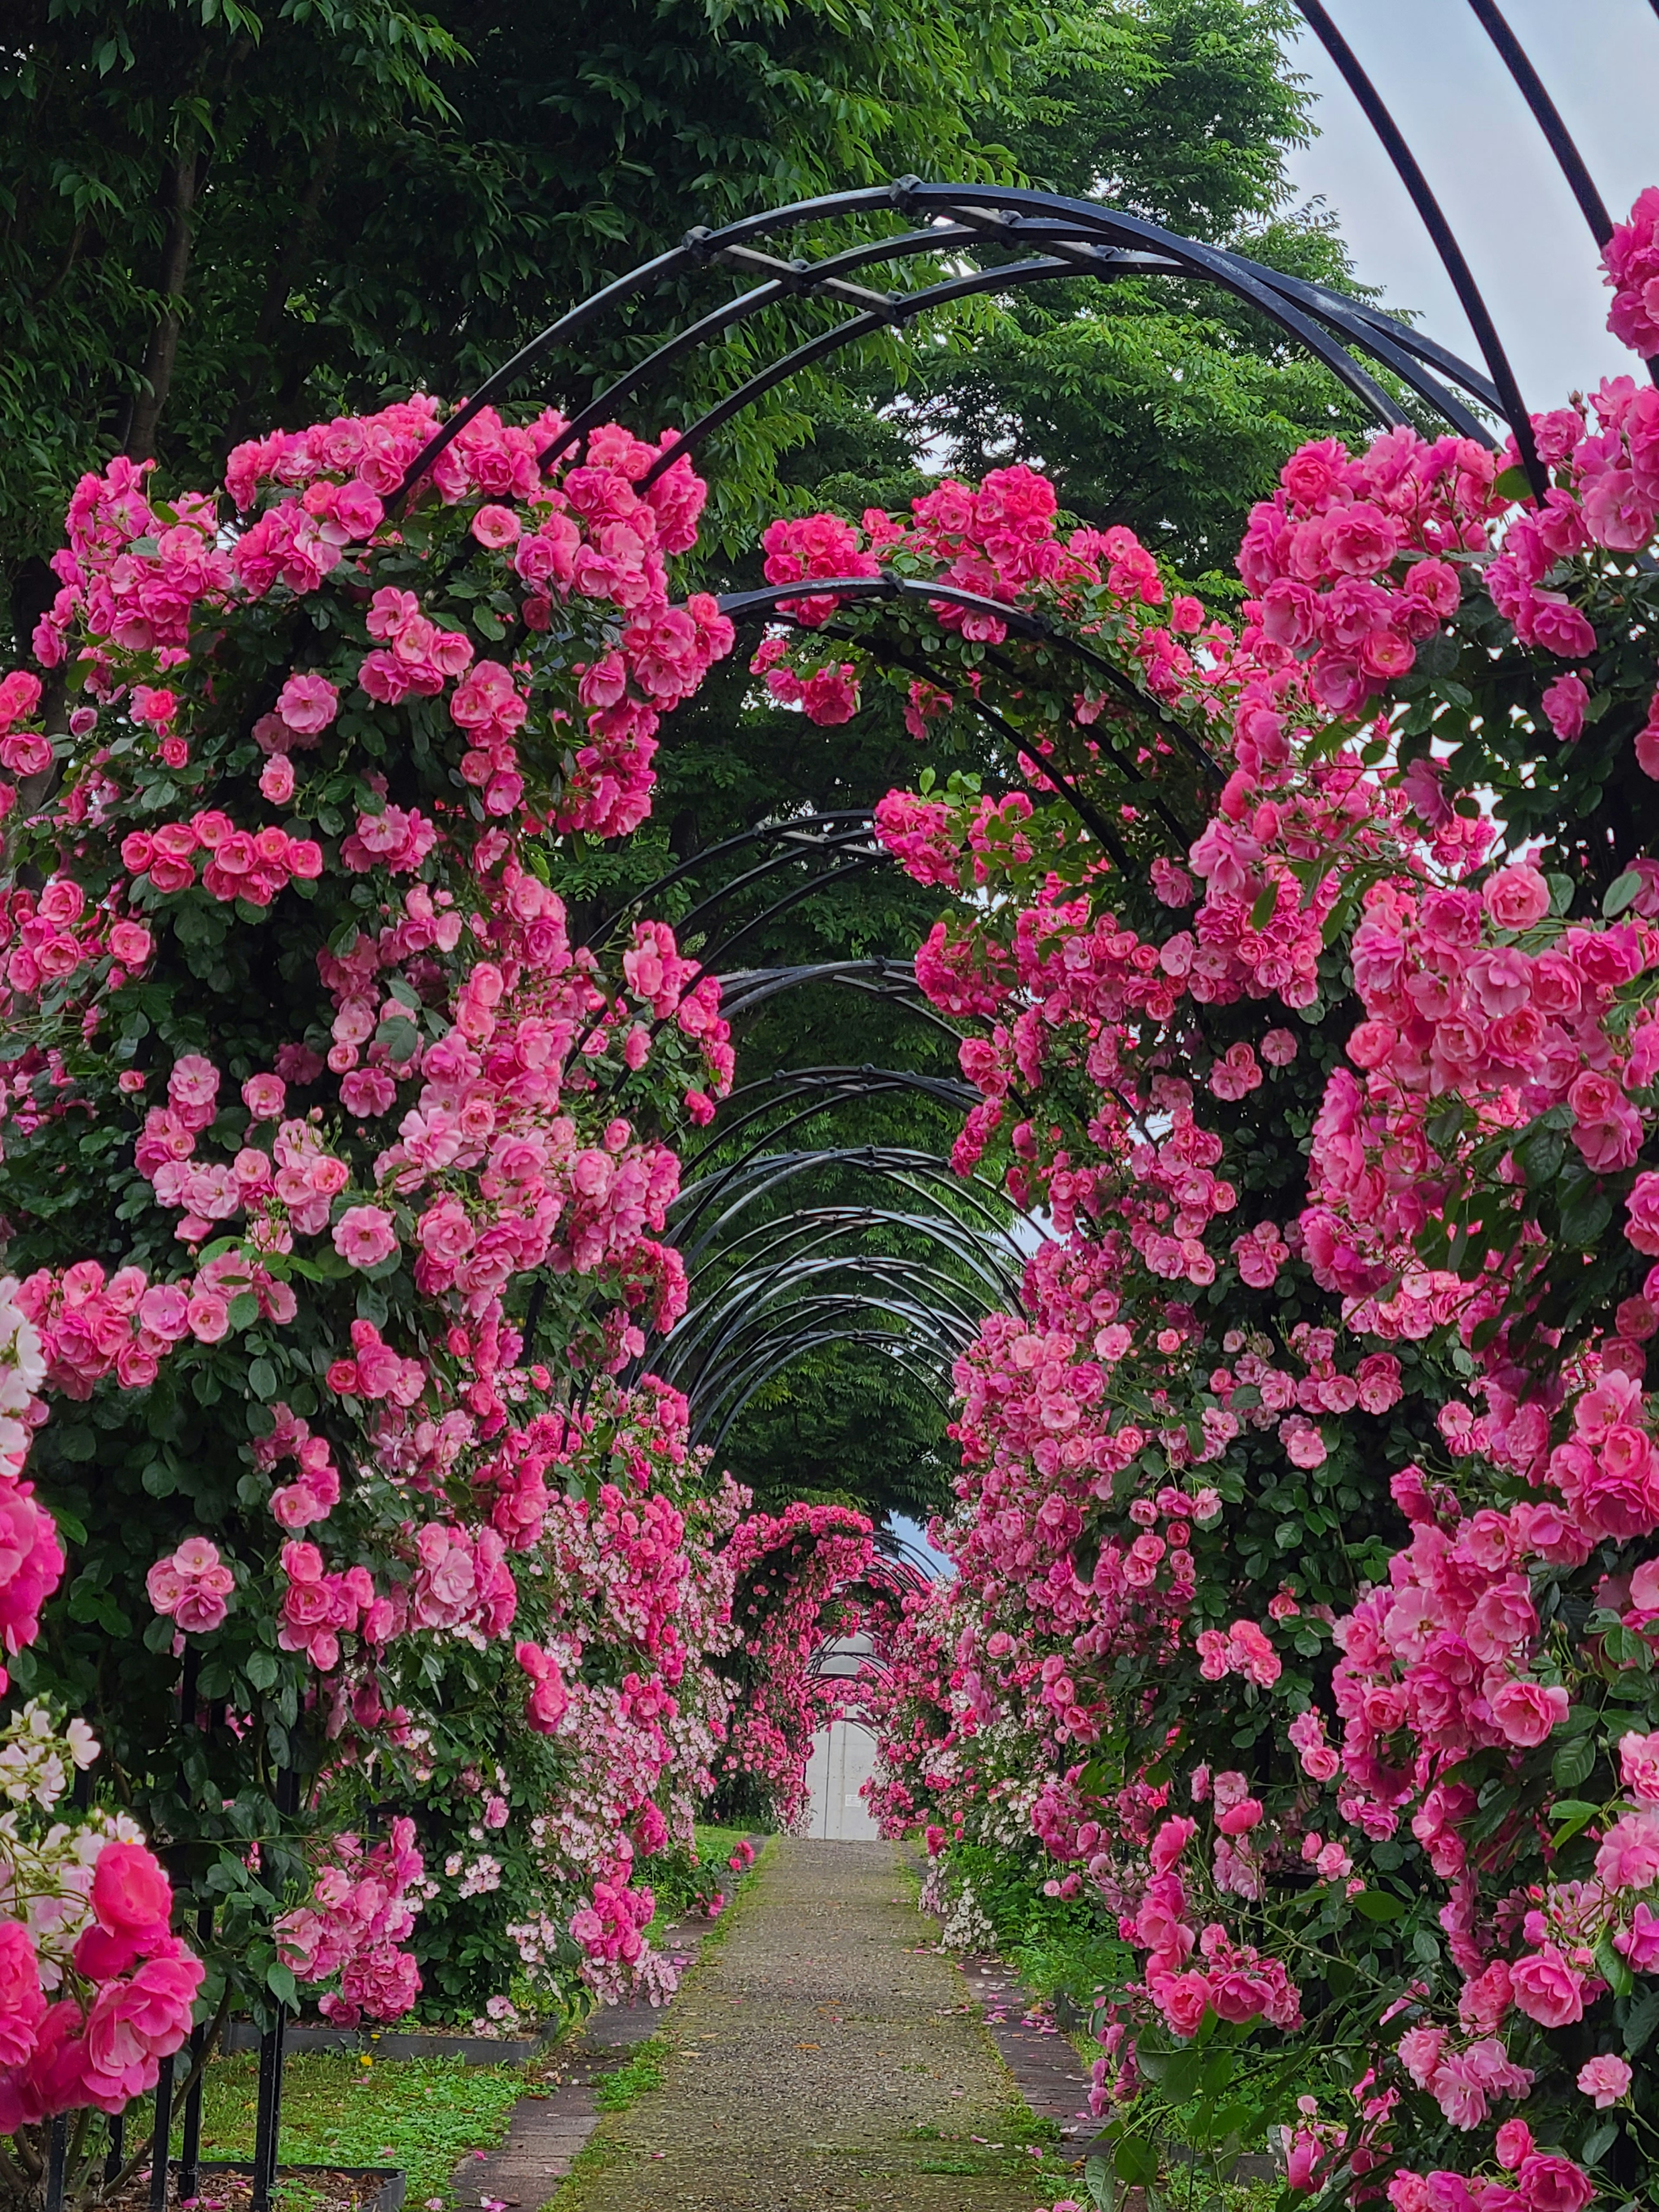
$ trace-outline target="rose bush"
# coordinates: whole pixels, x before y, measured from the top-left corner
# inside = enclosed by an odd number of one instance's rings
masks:
[[[339,2018],[392,2018],[416,2001],[416,1906],[443,1912],[442,1824],[416,1832],[445,1711],[475,1662],[521,1682],[512,1634],[560,1648],[571,1704],[606,1706],[547,1782],[553,1806],[620,1746],[630,1779],[592,1810],[604,1837],[562,1850],[542,1899],[562,1927],[597,1909],[650,1917],[632,1879],[625,1826],[662,1795],[682,1827],[720,1709],[694,1692],[679,1732],[611,1672],[630,1637],[656,1682],[720,1632],[726,1584],[709,1549],[737,1511],[678,1469],[699,1534],[624,1444],[608,1504],[562,1437],[574,1378],[618,1369],[684,1299],[678,1258],[657,1239],[678,1175],[663,1127],[731,1077],[717,988],[649,921],[610,969],[570,939],[556,870],[583,840],[625,834],[648,811],[656,723],[731,643],[710,600],[671,604],[668,563],[693,544],[703,487],[684,465],[636,490],[658,449],[610,429],[557,471],[536,462],[559,418],[515,428],[484,414],[439,457],[394,519],[388,505],[441,415],[420,398],[239,447],[219,495],[158,492],[150,469],[118,461],[77,488],[32,671],[0,681],[3,1205],[15,1287],[3,1323],[23,1349],[5,1403],[4,1635],[19,1686],[90,1717],[114,1797],[137,1809],[190,1905],[217,1915],[207,1996],[263,2005],[309,1990]],[[641,1622],[610,1591],[611,1640],[570,1622],[564,1527],[592,1510],[650,1524],[635,1569],[688,1601],[679,1628]],[[675,1426],[648,1390],[613,1410],[614,1432]],[[642,1962],[639,1945],[606,1956],[611,1992]],[[504,1934],[491,1967],[499,1989],[520,1962]],[[514,1741],[496,1712],[490,1768]],[[43,1642],[38,1615],[67,1572]]]
[[[1170,2115],[1218,2155],[1273,2123],[1291,2130],[1291,2184],[1330,2204],[1386,2199],[1401,2212],[1532,2212],[1651,2195],[1659,2112],[1647,2053],[1659,2014],[1655,1772],[1659,1484],[1645,1347],[1659,1329],[1652,978],[1659,959],[1654,574],[1656,395],[1624,378],[1535,424],[1552,486],[1534,502],[1510,453],[1395,429],[1357,455],[1328,441],[1294,455],[1244,539],[1241,621],[1213,621],[1121,532],[1064,531],[1049,487],[1019,468],[930,493],[908,517],[791,522],[768,539],[772,580],[815,585],[757,661],[774,691],[832,725],[872,683],[902,684],[915,737],[954,712],[994,731],[1003,787],[921,781],[880,809],[883,839],[916,878],[964,892],[918,951],[918,981],[963,1031],[962,1068],[981,1095],[957,1151],[1048,1217],[1018,1312],[993,1316],[957,1370],[960,1510],[938,1534],[960,1572],[898,1623],[871,1694],[888,1714],[877,1808],[950,1859],[951,1840],[1041,1839],[1056,1897],[1089,1899],[1137,1965],[1103,2002],[1095,2090],[1124,2180],[1150,2179]],[[1607,250],[1616,328],[1638,328],[1659,222],[1649,193]],[[838,602],[832,586],[878,566],[975,594],[901,611]]]

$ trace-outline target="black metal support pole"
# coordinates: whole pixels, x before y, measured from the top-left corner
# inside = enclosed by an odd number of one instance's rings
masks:
[[[104,2168],[104,2181],[106,2185],[112,2183],[119,2172],[125,2161],[125,2115],[118,2112],[109,2117],[107,2132],[107,2148]]]
[[[209,2028],[205,2021],[193,2027],[189,2046],[192,2077],[185,2097],[183,2113],[179,2172],[179,2197],[182,2203],[194,2198],[198,2192],[201,2127],[204,2077],[201,2059]],[[198,1939],[204,1951],[212,1936],[213,1907],[204,1905],[198,1916]]]
[[[165,2212],[168,2194],[172,2101],[174,2063],[171,2056],[161,2059],[155,2095],[149,2200],[149,2212]]]
[[[68,2136],[68,2119],[66,2114],[59,2114],[52,2122],[49,2133],[45,2202],[45,2212],[62,2212],[64,2197]]]
[[[1297,5],[1349,88],[1381,142],[1425,225],[1468,319],[1498,393],[1534,495],[1542,502],[1550,481],[1538,455],[1528,411],[1494,322],[1460,245],[1421,168],[1392,114],[1320,0],[1297,0]]]
[[[278,2157],[286,2020],[286,2008],[278,2005],[273,2027],[262,2036],[260,2045],[251,2212],[270,2212]]]

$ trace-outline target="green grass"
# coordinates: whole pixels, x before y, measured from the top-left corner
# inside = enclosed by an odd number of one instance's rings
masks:
[[[655,2035],[635,2047],[623,2063],[600,2079],[594,2089],[594,2103],[602,2112],[618,2112],[627,2110],[641,2094],[660,2087],[669,2046],[663,2037]]]
[[[280,2157],[284,2163],[401,2166],[407,2174],[407,2202],[417,2212],[433,2197],[452,2204],[451,2176],[468,2152],[499,2142],[506,2136],[511,2108],[526,2092],[525,2071],[518,2067],[469,2067],[457,2058],[364,2061],[352,2053],[301,2052],[289,2057],[284,2069]],[[205,2076],[202,2151],[206,2159],[251,2158],[254,2142],[258,2058],[252,2053],[215,2059]]]

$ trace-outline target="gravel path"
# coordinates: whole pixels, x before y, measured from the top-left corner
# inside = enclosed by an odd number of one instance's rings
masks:
[[[602,2124],[581,2164],[556,2197],[556,2212],[1025,2212],[1065,2191],[1020,2169],[1036,2163],[1018,2148],[1024,2114],[953,1964],[931,1949],[932,1929],[911,1905],[894,1847],[781,1838],[773,1846],[723,1943],[711,1948],[673,2007],[665,2033],[671,2050],[661,2087]]]

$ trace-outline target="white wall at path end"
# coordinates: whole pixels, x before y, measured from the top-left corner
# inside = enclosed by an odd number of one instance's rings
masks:
[[[840,1718],[816,1734],[807,1770],[808,1807],[804,1832],[815,1839],[861,1841],[878,1841],[878,1827],[860,1793],[860,1786],[872,1772],[876,1742],[870,1730],[858,1723]]]

